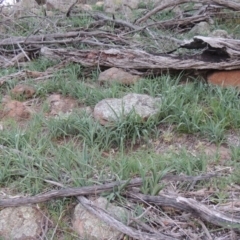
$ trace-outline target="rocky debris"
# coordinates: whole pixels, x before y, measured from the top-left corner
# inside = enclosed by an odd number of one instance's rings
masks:
[[[11,90],[11,94],[16,97],[22,97],[27,99],[28,98],[34,97],[32,96],[34,95],[36,91],[34,87],[28,85],[20,84],[18,85],[17,85]]]
[[[206,22],[201,22],[197,24],[189,31],[190,34],[195,35],[209,35],[210,33],[210,25]]]
[[[139,76],[133,75],[124,71],[123,70],[118,68],[113,67],[105,71],[100,73],[98,79],[99,82],[101,83],[106,82],[110,83],[117,82],[123,84],[130,85],[136,83],[140,78]]]
[[[209,37],[213,37],[226,38],[231,38],[231,37],[227,32],[227,31],[219,29],[216,30],[214,30],[211,34],[210,32]]]
[[[49,102],[50,111],[49,115],[58,115],[62,113],[71,113],[74,108],[78,107],[78,104],[77,100],[74,99],[69,97],[65,97],[59,94],[51,94],[47,99],[48,104]]]
[[[99,219],[94,215],[90,214],[81,204],[78,204],[75,208],[73,218],[73,222],[72,222],[74,230],[78,233],[81,238],[85,238],[91,240],[98,240],[115,239],[119,236],[120,232],[114,229]],[[109,212],[110,215],[114,217],[123,222],[125,222],[127,218],[127,214],[126,210],[120,207],[115,206],[110,203],[108,203],[107,199],[103,198],[104,197],[100,197],[94,201],[93,202],[94,205],[105,210]]]
[[[216,85],[219,85],[223,87],[227,87],[229,86],[236,87],[240,87],[240,70],[231,70],[229,71],[215,71],[207,76],[207,79],[208,83]]]
[[[132,93],[127,95],[120,99],[116,98],[109,99],[105,99],[101,101],[95,106],[93,115],[94,115],[95,120],[96,119],[103,125],[107,124],[107,123],[116,121],[119,118],[125,116],[129,114],[133,111],[140,116],[143,120],[147,120],[149,117],[154,115],[158,112],[159,108],[159,106],[161,103],[161,98],[154,98],[150,96],[144,94],[140,94]]]
[[[31,112],[30,108],[26,106],[23,102],[20,102],[15,100],[11,100],[10,96],[5,96],[2,100],[2,104],[1,117],[4,118],[12,118],[16,120],[21,120],[30,118]]]
[[[0,235],[1,239],[5,239],[24,240],[32,240],[39,239],[40,236],[42,231],[42,226],[43,216],[40,212],[40,211],[33,207],[25,206],[20,206],[22,207],[6,208],[0,211]]]

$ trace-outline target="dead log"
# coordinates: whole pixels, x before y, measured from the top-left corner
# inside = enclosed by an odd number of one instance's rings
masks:
[[[168,55],[164,54],[158,55],[151,54],[141,50],[129,49],[114,49],[114,48],[106,50],[85,50],[71,51],[64,49],[50,49],[45,47],[41,49],[41,54],[48,58],[63,60],[67,60],[71,62],[79,63],[84,66],[88,67],[92,66],[107,67],[116,67],[124,69],[133,69],[143,71],[151,70],[153,72],[158,72],[164,70],[214,70],[227,70],[240,69],[240,54],[238,59],[237,56],[237,51],[229,49],[223,52],[228,52],[232,54],[234,53],[234,58],[229,58],[229,56],[222,55],[222,47],[213,50],[211,55],[198,55],[187,57],[181,57],[174,55]],[[224,38],[226,48],[228,40]]]

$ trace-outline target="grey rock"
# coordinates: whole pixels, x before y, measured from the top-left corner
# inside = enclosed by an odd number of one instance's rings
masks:
[[[85,238],[89,240],[98,240],[117,239],[117,237],[120,233],[120,232],[111,227],[99,219],[94,215],[93,215],[86,210],[81,204],[78,204],[75,208],[73,218],[73,226],[74,230],[78,233],[80,237]],[[97,206],[105,210],[110,213],[110,215],[123,222],[126,221],[127,217],[127,212],[123,208],[115,206],[108,202],[105,198],[101,197],[92,202]]]
[[[43,215],[40,212],[40,211],[33,207],[23,206],[19,207],[13,208],[6,208],[1,211],[0,212],[0,237],[3,237],[4,239],[25,240],[33,240],[38,239],[41,233],[42,229],[41,223],[43,219]]]
[[[127,95],[120,99],[115,98],[109,99],[105,99],[101,101],[95,106],[93,115],[94,115],[95,120],[96,118],[100,123],[104,125],[110,122],[114,122],[114,121],[118,120],[118,118],[125,116],[129,114],[133,111],[140,116],[143,120],[147,120],[149,117],[154,115],[158,112],[159,108],[159,106],[161,103],[161,98],[154,98],[150,96],[144,94],[140,94],[132,93]]]
[[[210,33],[210,25],[206,22],[201,22],[197,24],[190,30],[190,32],[188,33],[195,35],[209,35]]]

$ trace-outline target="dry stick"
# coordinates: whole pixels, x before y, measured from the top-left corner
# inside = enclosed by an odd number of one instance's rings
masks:
[[[82,188],[68,188],[57,190],[53,190],[46,193],[41,194],[31,197],[25,197],[6,199],[0,199],[0,207],[10,207],[23,205],[30,204],[34,204],[48,201],[55,198],[66,197],[78,196],[87,195],[95,195],[103,192],[112,191],[117,187],[127,184],[126,188],[141,186],[144,181],[140,178],[134,178],[128,184],[128,181],[117,181],[110,183],[99,185],[80,187]],[[210,173],[205,175],[199,176],[174,176],[170,174],[165,175],[161,180],[174,181],[185,181],[204,180],[219,176],[221,176],[217,174]]]
[[[215,0],[170,0],[166,2],[163,2],[165,3],[159,5],[153,9],[144,16],[136,21],[137,24],[139,24],[145,21],[149,18],[156,13],[169,7],[171,7],[185,3],[189,3],[193,2],[198,3],[205,3],[212,4],[214,3],[223,6],[227,7],[234,10],[240,10],[240,4],[231,1]]]
[[[135,239],[144,240],[157,240],[155,239],[162,240],[175,240],[175,238],[159,233],[152,234],[139,231],[132,228],[123,224],[123,223],[117,220],[110,215],[104,210],[92,204],[92,202],[86,199],[86,198],[82,196],[77,198],[79,201],[88,211],[96,216],[112,227],[113,227],[119,231]]]
[[[28,60],[28,61],[32,61],[31,60],[29,57],[23,49],[19,43],[17,43],[18,46],[21,51]]]
[[[96,14],[91,14],[91,15],[95,20],[99,20],[99,19],[113,23],[117,25],[121,25],[122,26],[127,27],[133,30],[139,30],[141,27],[135,25],[125,21],[121,20],[113,19],[103,14],[98,13]]]
[[[202,228],[207,236],[209,240],[213,240],[213,239],[208,230],[204,223],[199,219],[196,220],[200,223],[200,224],[202,227]]]
[[[240,218],[235,218],[231,215],[219,212],[219,211],[212,209],[211,209],[204,205],[193,199],[189,199],[179,196],[175,196],[163,195],[163,194],[156,196],[152,196],[127,192],[127,194],[126,195],[135,201],[139,202],[139,200],[142,200],[151,204],[162,206],[170,207],[193,213],[194,215],[203,219],[206,221],[218,226],[220,226],[229,229],[233,229],[237,231],[240,231]]]

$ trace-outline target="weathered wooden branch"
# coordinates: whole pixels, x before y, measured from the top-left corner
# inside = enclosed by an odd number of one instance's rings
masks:
[[[0,207],[11,207],[29,204],[34,204],[48,201],[52,199],[63,197],[94,195],[104,192],[111,191],[115,188],[123,185],[127,183],[127,188],[135,187],[140,186],[144,181],[140,178],[135,178],[128,183],[127,181],[118,181],[101,185],[89,186],[78,188],[68,188],[59,190],[55,190],[45,193],[36,195],[38,196],[28,197],[12,198],[4,199],[0,199]],[[209,179],[218,176],[217,174],[208,174],[200,176],[175,176],[167,174],[168,175],[163,176],[162,180],[171,181],[191,181],[189,182]]]
[[[152,204],[160,206],[170,207],[184,211],[190,212],[194,214],[196,216],[212,224],[226,228],[235,230],[239,232],[240,230],[240,218],[228,214],[222,213],[214,209],[210,208],[199,202],[193,199],[186,198],[179,196],[173,196],[165,195],[161,194],[157,196],[152,196],[135,193],[127,192],[129,193],[125,194],[133,200],[139,202],[140,200],[146,203]]]
[[[93,14],[90,13],[92,17],[96,20],[103,20],[103,21],[111,23],[111,24],[115,24],[115,26],[121,26],[126,27],[132,30],[139,30],[140,28],[140,27],[125,21],[116,19],[113,19],[101,13],[97,13]]]
[[[139,186],[144,182],[139,177],[128,182],[126,181],[119,181],[98,186],[93,186],[78,188],[68,188],[52,191],[32,197],[24,197],[16,198],[0,199],[0,207],[12,207],[27,204],[31,204],[43,202],[59,197],[66,197],[77,196],[81,203],[90,211],[108,223],[112,222],[112,226],[125,233],[131,236],[136,236],[137,233],[131,228],[127,227],[119,222],[108,216],[103,210],[94,208],[94,206],[89,205],[89,202],[85,198],[79,197],[86,195],[95,195],[103,192],[110,191],[127,183],[126,188]],[[145,202],[145,203],[174,208],[183,211],[191,212],[195,216],[199,217],[212,224],[229,229],[233,229],[240,232],[240,218],[235,217],[232,215],[225,214],[204,205],[193,199],[185,198],[180,196],[161,194],[157,196],[150,196],[128,191],[124,194],[133,200],[138,202],[141,201]],[[214,176],[213,174],[208,174],[210,175],[191,177],[166,175],[162,178],[165,180],[190,181],[194,181],[208,179]],[[144,238],[142,239],[153,239],[153,234],[145,234],[141,233]]]

